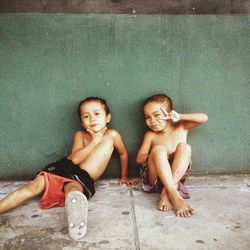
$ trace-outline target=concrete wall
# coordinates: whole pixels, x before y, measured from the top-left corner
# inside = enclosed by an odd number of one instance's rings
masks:
[[[91,13],[122,14],[197,14],[231,14],[250,13],[250,4],[249,0],[175,0],[38,0],[34,1],[28,0],[0,0],[0,12],[7,13],[29,12],[42,13],[83,13],[87,14]]]
[[[135,157],[145,129],[140,103],[149,95],[160,92],[166,93],[172,97],[175,109],[179,112],[187,112],[202,111],[208,113],[209,119],[207,124],[192,131],[188,137],[193,149],[193,174],[236,173],[250,173],[249,144],[250,140],[249,125],[250,65],[249,24],[249,15],[119,15],[27,14],[0,14],[0,118],[1,135],[0,156],[0,179],[17,179],[30,178],[46,164],[66,155],[69,151],[74,133],[80,126],[76,111],[77,103],[86,96],[96,95],[107,99],[113,115],[111,127],[118,129],[122,135],[130,153],[130,174],[138,174],[138,168],[135,164]],[[114,156],[105,177],[115,177],[119,175],[118,157]]]

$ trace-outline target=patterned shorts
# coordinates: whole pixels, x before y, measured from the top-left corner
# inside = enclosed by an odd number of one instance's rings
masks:
[[[150,185],[149,181],[148,180],[148,163],[147,161],[141,166],[140,171],[140,176],[142,183],[142,187],[145,192],[156,192],[160,193],[162,191],[163,185],[159,177],[156,179],[153,185]],[[180,181],[183,185],[188,178],[191,172],[191,162],[186,172]]]

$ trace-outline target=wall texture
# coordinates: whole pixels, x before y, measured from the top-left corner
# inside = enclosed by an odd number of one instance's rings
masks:
[[[250,13],[250,4],[249,0],[171,0],[38,0],[34,1],[28,0],[0,0],[0,12],[7,13],[22,13],[26,12],[45,13],[83,13],[87,14],[91,13],[122,14],[200,14],[231,14]]]
[[[193,149],[193,173],[198,174],[237,173],[250,173],[249,145],[250,141],[249,125],[250,119],[249,109],[250,83],[250,50],[249,15],[181,15],[121,15],[27,14],[0,14],[0,118],[1,137],[0,154],[0,179],[22,179],[31,177],[46,164],[68,154],[74,133],[81,127],[76,112],[78,102],[85,97],[95,95],[107,99],[112,112],[112,127],[120,131],[130,152],[130,174],[138,174],[138,168],[135,163],[135,157],[145,129],[140,103],[149,95],[160,92],[166,93],[172,97],[175,109],[179,112],[187,112],[202,111],[208,113],[209,119],[207,124],[192,131],[188,137]],[[118,158],[115,154],[105,177],[115,177],[119,175]]]

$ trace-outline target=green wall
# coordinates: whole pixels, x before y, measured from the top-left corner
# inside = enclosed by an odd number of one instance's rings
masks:
[[[188,137],[193,149],[193,174],[239,173],[250,173],[249,143],[250,139],[249,125],[250,119],[249,105],[250,87],[250,54],[249,15],[199,15],[195,16],[179,15],[98,15],[48,14],[0,14],[0,112],[1,141],[0,152],[0,180],[31,178],[37,171],[50,162],[59,159],[69,152],[73,136],[80,126],[76,111],[77,103],[85,97],[94,95],[107,99],[112,112],[112,127],[120,131],[130,152],[130,174],[138,174],[138,168],[135,163],[135,157],[145,129],[140,103],[149,95],[160,92],[166,93],[172,97],[175,108],[179,113],[201,111],[208,113],[209,119],[207,124],[192,131]],[[115,177],[119,175],[118,159],[115,154],[105,177]]]

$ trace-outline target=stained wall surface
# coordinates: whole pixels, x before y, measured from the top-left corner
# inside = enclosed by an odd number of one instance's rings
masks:
[[[181,113],[200,111],[207,113],[210,119],[204,126],[194,129],[189,135],[189,142],[192,146],[193,154],[193,174],[242,173],[250,172],[249,144],[250,140],[249,125],[250,120],[249,109],[250,84],[249,80],[250,56],[249,14],[223,15],[169,15],[71,14],[1,13],[0,18],[0,124],[1,131],[0,160],[0,179],[19,179],[30,178],[45,165],[64,156],[69,152],[74,133],[81,127],[76,111],[79,101],[88,96],[99,96],[107,99],[112,112],[111,127],[116,129],[121,133],[130,153],[130,173],[134,175],[138,174],[138,167],[135,163],[135,157],[145,129],[141,107],[142,101],[150,95],[163,92],[172,97],[176,111]],[[104,177],[117,177],[119,173],[118,156],[115,154]]]

